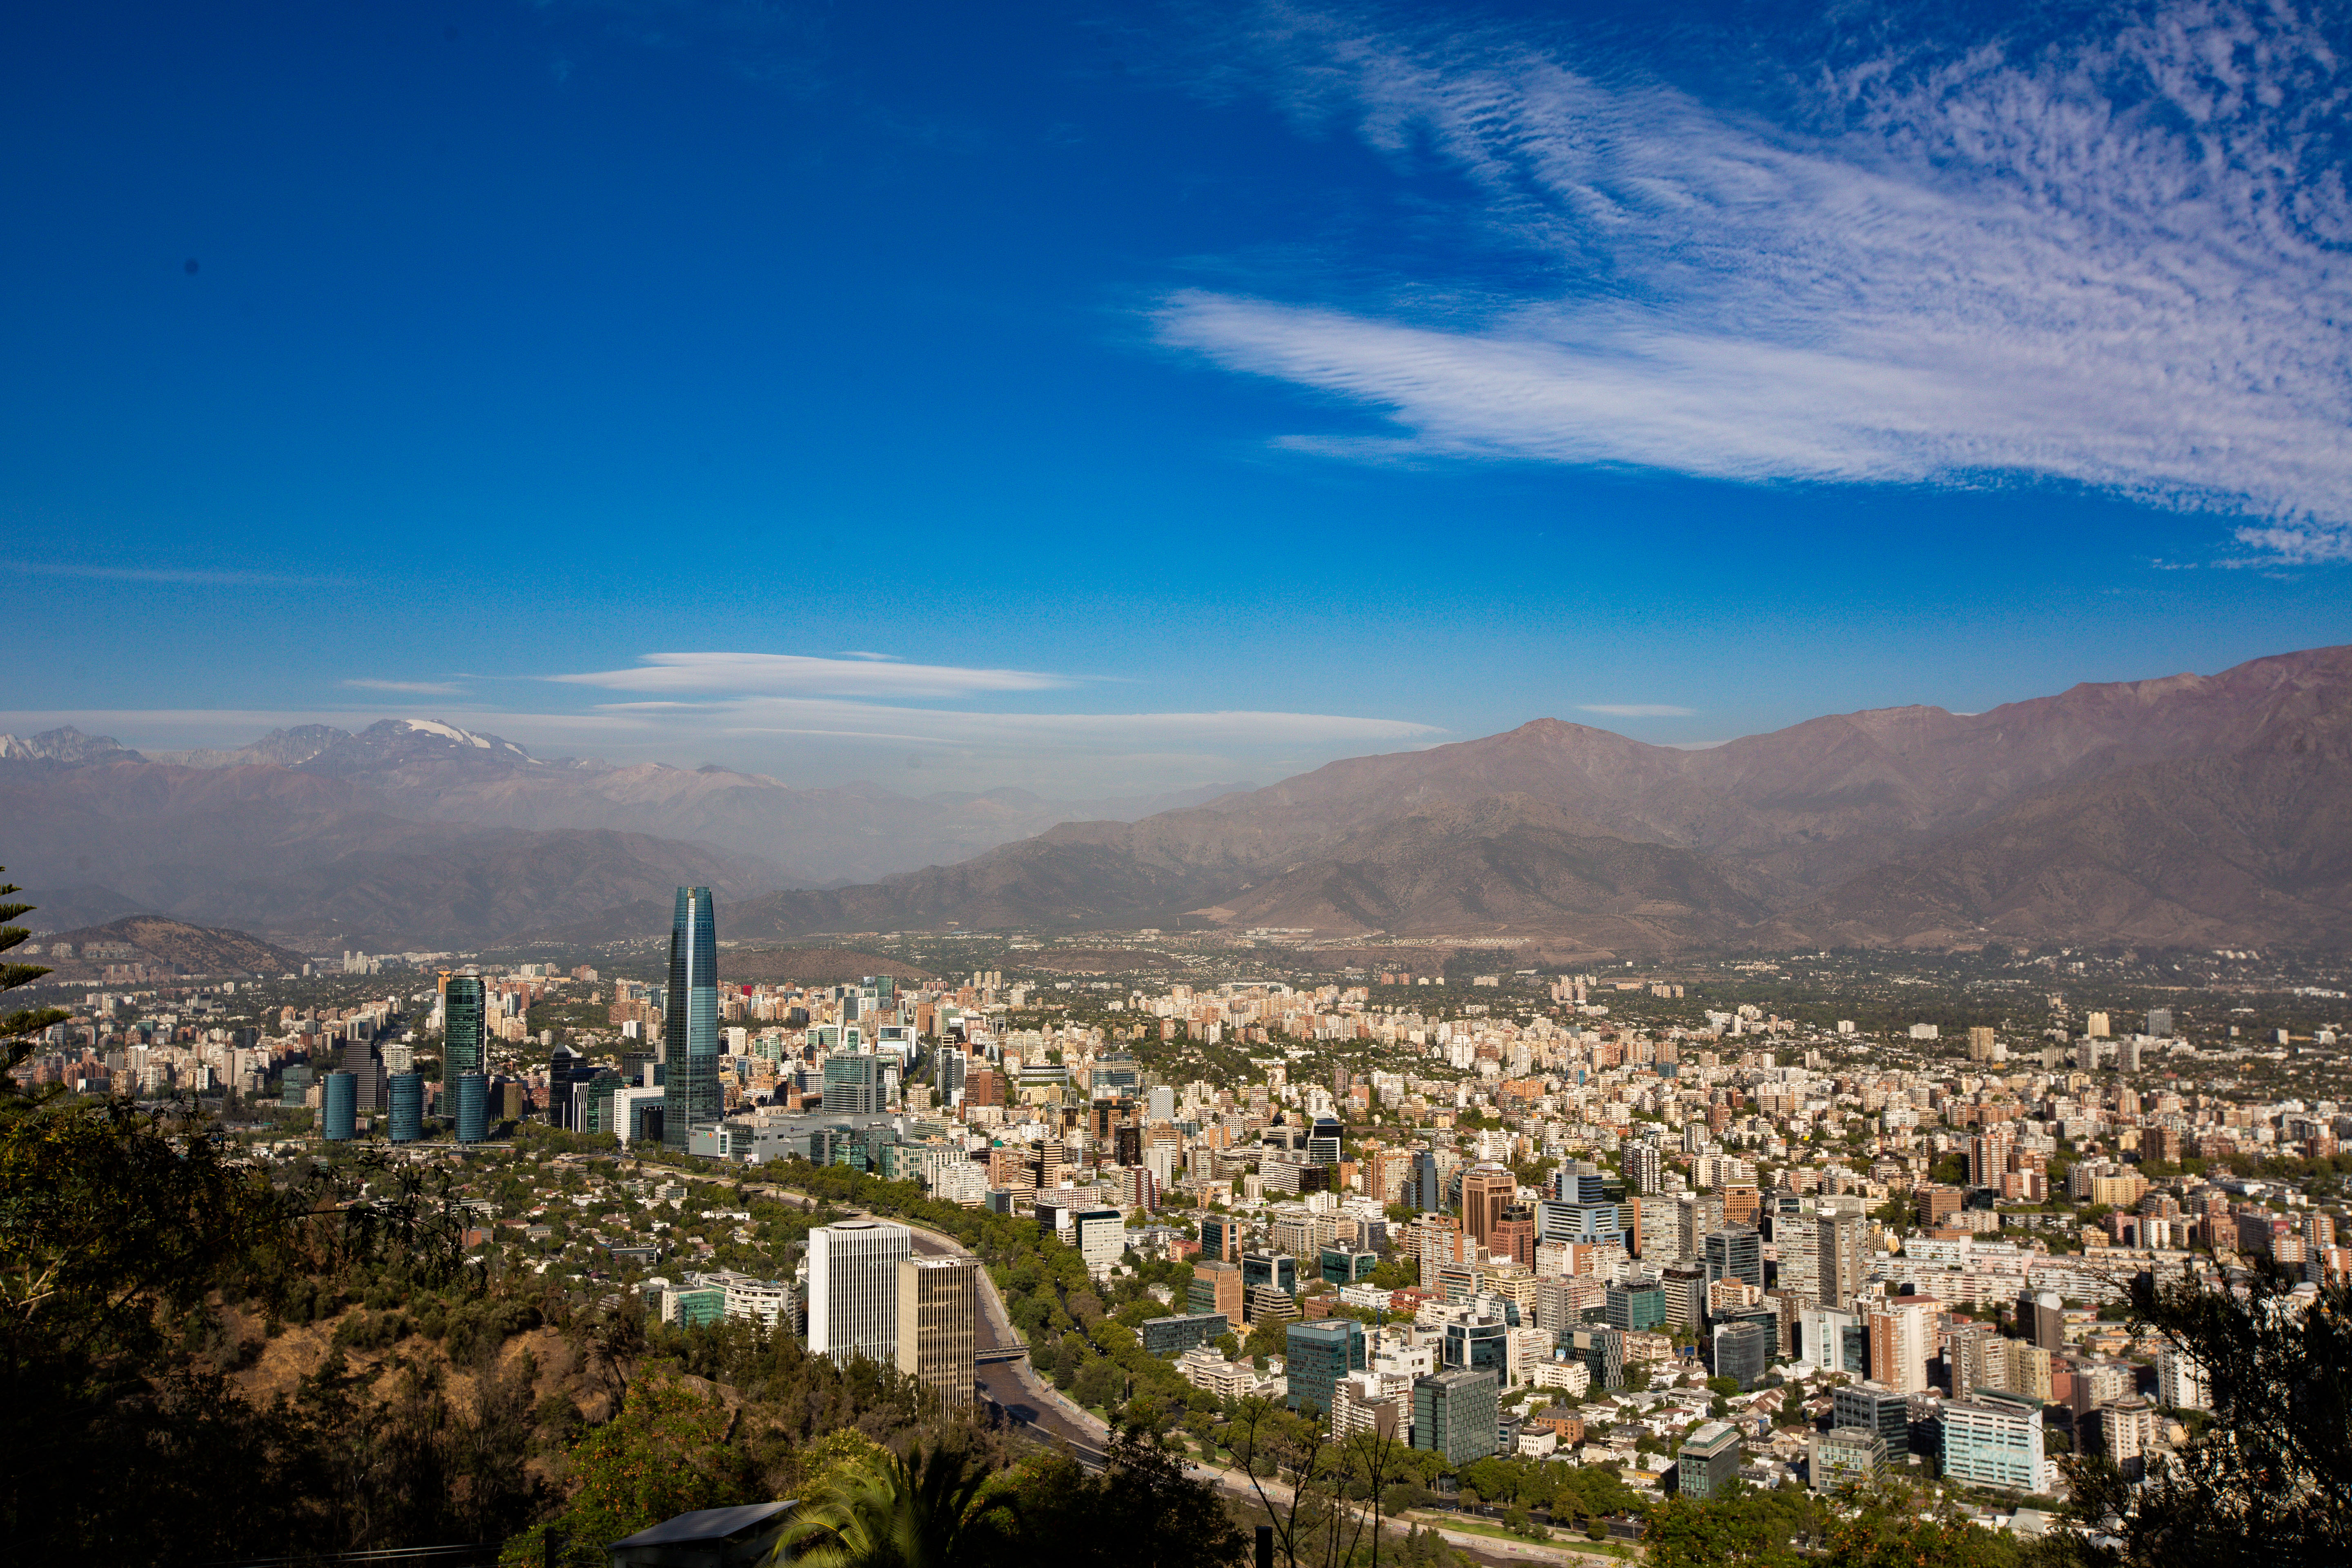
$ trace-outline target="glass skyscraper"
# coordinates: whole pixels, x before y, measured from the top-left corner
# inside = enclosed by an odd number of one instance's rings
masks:
[[[709,888],[678,888],[676,896],[664,1021],[665,1100],[663,1136],[666,1148],[686,1152],[692,1131],[716,1125],[722,1118],[723,1101],[718,1069],[719,1045],[716,966],[715,908]]]
[[[334,1071],[326,1076],[322,1099],[322,1136],[326,1141],[344,1142],[352,1140],[355,1134],[357,1079],[349,1071]]]
[[[388,1134],[391,1142],[403,1143],[418,1142],[423,1134],[424,1082],[421,1075],[413,1071],[392,1075],[388,1080],[389,1114],[388,1119]]]
[[[487,1003],[485,981],[478,975],[448,975],[444,987],[444,1023],[443,1084],[446,1092],[457,1077],[486,1071]]]
[[[489,1125],[488,1079],[481,1072],[467,1072],[449,1079],[452,1094],[456,1137],[460,1143],[476,1143],[488,1141]]]

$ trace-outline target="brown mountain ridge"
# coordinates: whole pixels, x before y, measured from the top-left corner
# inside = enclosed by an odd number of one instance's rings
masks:
[[[730,934],[774,938],[822,931],[1013,927],[1039,929],[1163,925],[1312,927],[1319,935],[1521,936],[1608,952],[1823,943],[1966,946],[2002,939],[2343,946],[2352,940],[2352,772],[2345,766],[2352,648],[2331,647],[2257,659],[2218,674],[2092,685],[1970,715],[1916,706],[1830,716],[1705,751],[1683,752],[1549,718],[1479,740],[1413,752],[1346,760],[1271,786],[1129,822],[1069,823],[962,862],[835,890],[776,893],[731,910]]]

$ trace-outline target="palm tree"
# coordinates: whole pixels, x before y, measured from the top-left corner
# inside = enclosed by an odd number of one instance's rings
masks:
[[[931,1443],[904,1460],[886,1453],[839,1476],[785,1533],[770,1562],[776,1568],[790,1562],[796,1568],[961,1568],[980,1556],[995,1526],[990,1516],[1005,1502],[988,1503],[982,1497],[991,1475],[982,1460],[963,1450]]]

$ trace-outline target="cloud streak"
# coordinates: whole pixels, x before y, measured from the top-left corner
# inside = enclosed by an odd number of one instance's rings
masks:
[[[362,678],[347,679],[341,682],[344,687],[362,689],[430,695],[456,695],[463,693],[464,688],[450,682],[406,681]]]
[[[1305,122],[1339,124],[1403,165],[1435,158],[1469,182],[1485,232],[1550,258],[1572,282],[1546,296],[1523,290],[1438,315],[1410,306],[1355,308],[1194,289],[1168,297],[1153,319],[1160,341],[1230,369],[1307,387],[1387,416],[1388,434],[1288,437],[1290,447],[1372,460],[1414,456],[1642,467],[1735,480],[1976,484],[2011,475],[2077,482],[2176,508],[2235,514],[2241,545],[2271,561],[2352,560],[2352,209],[2332,130],[2350,106],[2343,66],[2323,34],[2288,10],[2173,5],[2096,45],[2012,54],[1990,45],[1939,59],[1875,59],[1823,77],[1810,104],[1817,129],[1793,132],[1654,84],[1625,86],[1522,37],[1419,38],[1284,11],[1255,39],[1265,87]]]
[[[1440,734],[1434,726],[1406,721],[1353,716],[1253,710],[1101,713],[977,712],[835,700],[760,697],[703,705],[664,701],[601,705],[602,712],[687,728],[702,728],[730,735],[792,735],[950,745],[1087,747],[1184,744],[1323,746],[1342,743],[1403,742]]]
[[[556,680],[618,690],[650,693],[810,694],[841,697],[934,698],[1048,689],[1076,684],[1068,678],[1041,672],[908,664],[866,653],[836,658],[727,652],[648,653],[638,668],[551,677]]]
[[[148,584],[170,584],[197,586],[344,586],[343,578],[287,574],[234,569],[223,570],[170,568],[117,567],[38,560],[16,560],[10,563],[12,570],[47,575]]]

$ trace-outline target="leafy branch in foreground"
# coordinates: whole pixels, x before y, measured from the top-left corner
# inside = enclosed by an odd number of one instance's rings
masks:
[[[2195,1563],[2219,1568],[2240,1563],[2352,1562],[2352,1286],[2339,1281],[2302,1296],[2284,1276],[2259,1270],[2216,1288],[2185,1281],[2159,1289],[2144,1275],[2133,1287],[2129,1313],[2135,1331],[2156,1331],[2206,1370],[2215,1421],[2173,1458],[2157,1462],[2145,1484],[2136,1488],[2103,1458],[2062,1459],[2074,1492],[2071,1512],[2113,1543],[2099,1549],[2105,1560],[2137,1564]]]
[[[10,1071],[22,1063],[35,1047],[34,1036],[69,1016],[65,1011],[52,1008],[24,1009],[0,1016],[0,1047],[5,1047],[5,1059],[0,1059],[0,1073]],[[37,906],[6,900],[21,889],[16,885],[0,882],[0,952],[10,950],[26,941],[31,933],[28,929],[11,923]],[[0,965],[0,992],[16,989],[51,972],[47,966],[12,963]]]

